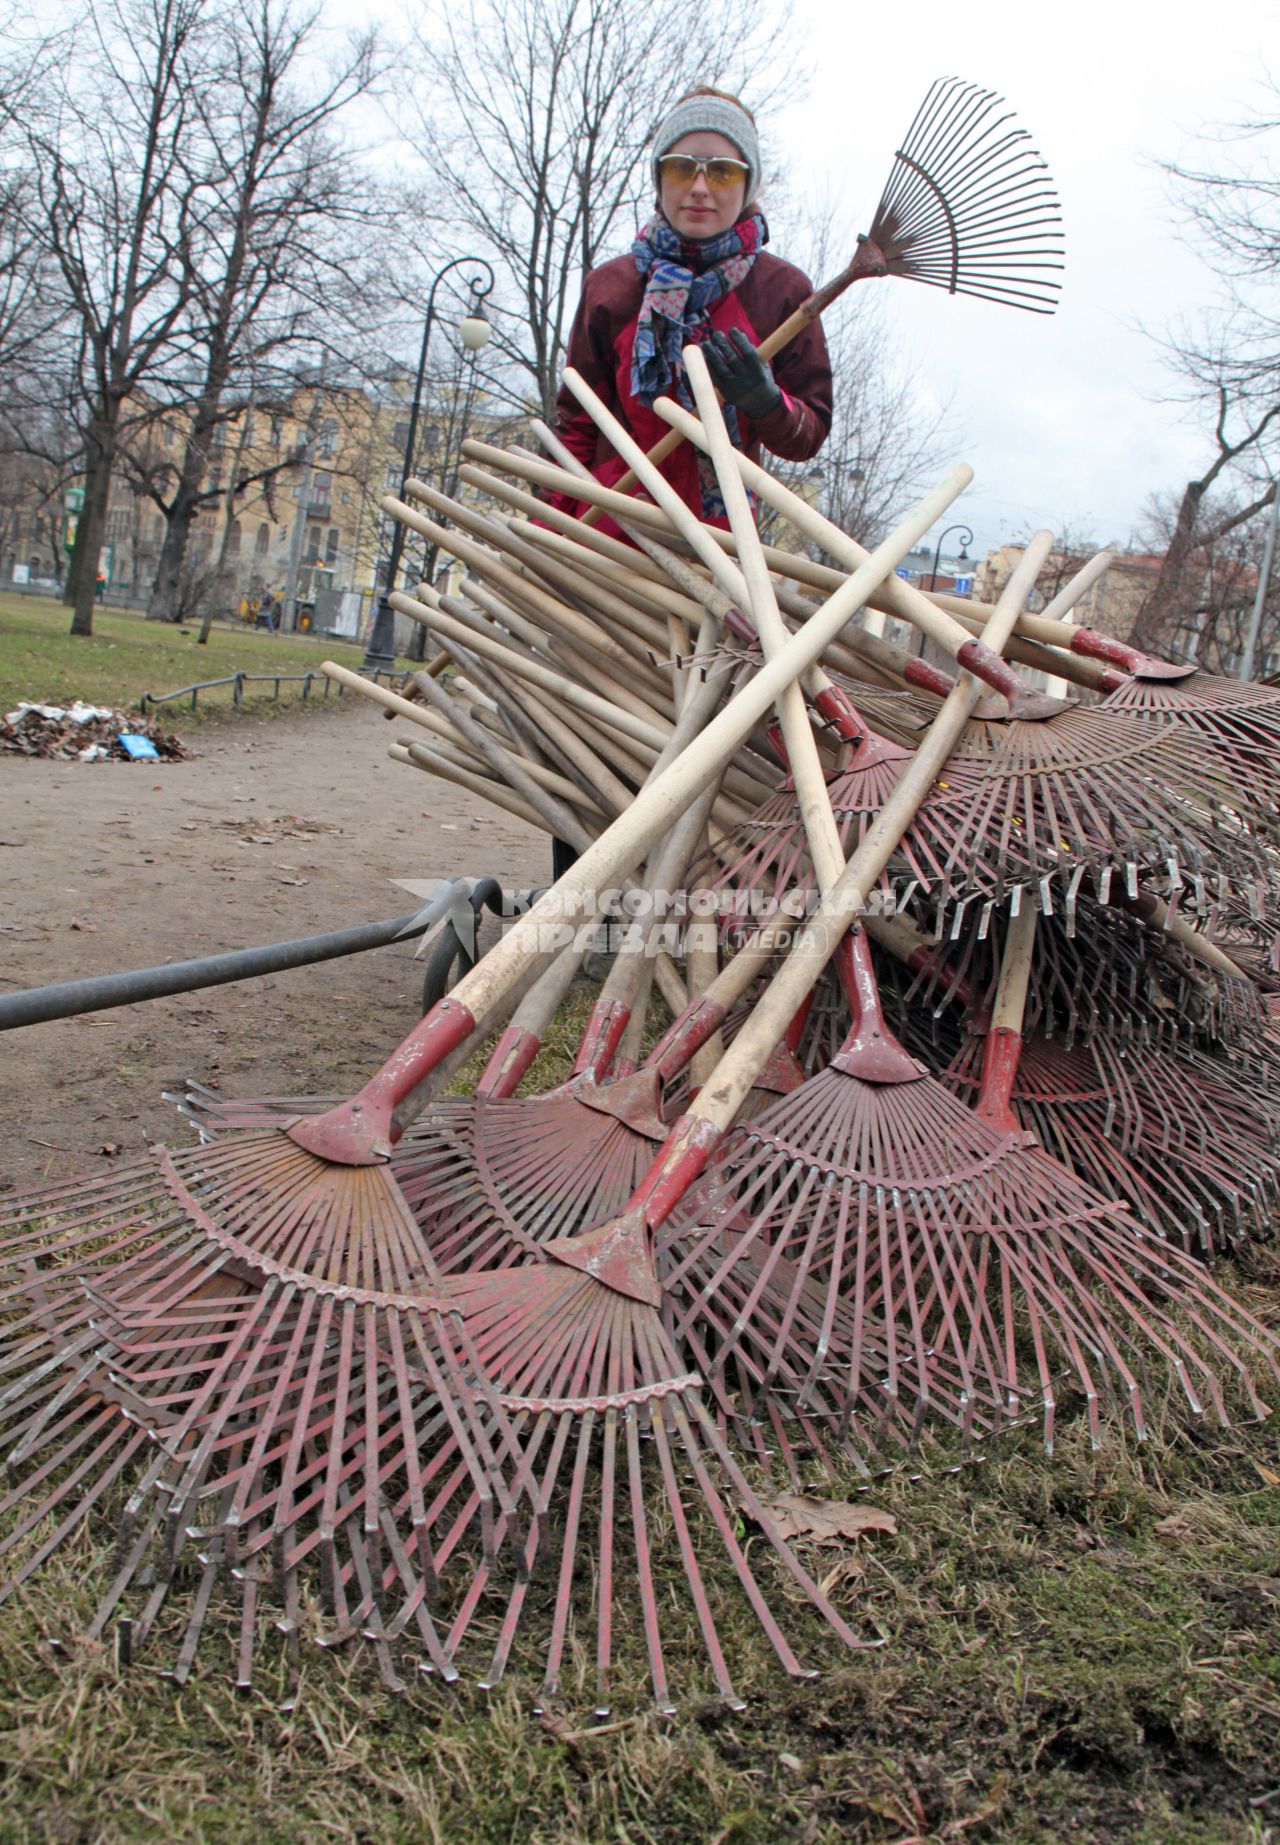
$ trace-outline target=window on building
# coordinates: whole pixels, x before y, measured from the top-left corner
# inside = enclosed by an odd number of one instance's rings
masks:
[[[233,518],[228,529],[226,547],[228,556],[239,556],[242,536],[240,520]]]
[[[351,499],[351,494],[349,490],[343,490],[340,494],[340,503],[345,506],[349,504]]]
[[[410,425],[408,418],[396,422],[393,429],[392,436],[393,445],[402,452],[408,442]]]
[[[322,424],[319,435],[318,452],[323,457],[330,457],[336,452],[338,433],[338,425],[336,419],[326,419]]]
[[[308,527],[307,532],[306,553],[303,562],[309,566],[319,564],[323,534],[323,527],[313,525]]]
[[[255,541],[255,555],[262,556],[268,552],[271,528],[268,523],[264,522],[259,525]]]
[[[340,535],[339,528],[330,526],[327,536],[325,554],[326,565],[331,566],[335,563],[338,552]]]
[[[387,490],[398,493],[401,485],[401,471],[400,464],[387,464],[384,486]]]
[[[279,417],[272,417],[270,427],[270,447],[274,450],[278,450],[281,445],[283,432],[282,421]]]

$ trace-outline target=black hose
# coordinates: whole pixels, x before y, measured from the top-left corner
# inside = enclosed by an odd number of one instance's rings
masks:
[[[468,880],[452,881],[420,910],[401,917],[319,935],[280,942],[199,959],[28,989],[0,996],[0,1030],[7,1030],[255,977],[381,947],[399,939],[410,939],[425,932],[469,895]],[[485,888],[497,882],[488,878],[477,881]]]

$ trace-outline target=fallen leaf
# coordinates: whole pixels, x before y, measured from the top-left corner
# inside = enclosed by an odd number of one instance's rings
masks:
[[[1254,1466],[1265,1484],[1273,1486],[1280,1486],[1280,1474],[1255,1461]]]
[[[783,1538],[806,1537],[819,1544],[835,1544],[847,1539],[854,1539],[866,1532],[881,1532],[891,1536],[896,1534],[897,1524],[893,1515],[865,1503],[828,1500],[806,1495],[780,1494],[766,1505]]]
[[[1194,1523],[1184,1512],[1176,1512],[1157,1522],[1153,1528],[1155,1535],[1167,1541],[1176,1543],[1199,1542],[1201,1535]]]

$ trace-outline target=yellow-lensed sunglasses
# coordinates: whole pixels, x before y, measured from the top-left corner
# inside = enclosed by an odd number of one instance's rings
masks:
[[[710,189],[724,190],[739,182],[746,183],[751,168],[745,162],[727,157],[696,157],[686,154],[667,154],[658,160],[659,173],[663,179],[682,185],[691,185],[699,173],[704,174]]]

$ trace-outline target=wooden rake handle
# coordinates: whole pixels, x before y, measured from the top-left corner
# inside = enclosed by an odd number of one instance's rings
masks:
[[[957,661],[957,665],[975,674],[1007,699],[1016,700],[1022,688],[1011,668],[984,641],[980,641],[918,590],[895,578],[893,588],[886,582],[883,600],[892,602],[894,614],[900,614]],[[868,552],[813,507],[738,450],[734,451],[737,468],[747,485],[846,568],[855,569],[865,562]],[[654,411],[699,448],[709,447],[704,425],[669,398],[659,398],[654,405]]]

